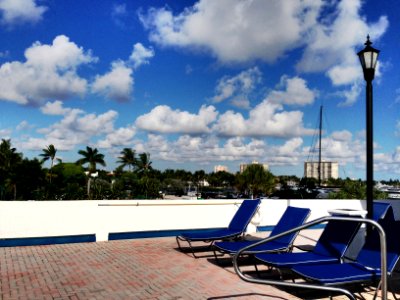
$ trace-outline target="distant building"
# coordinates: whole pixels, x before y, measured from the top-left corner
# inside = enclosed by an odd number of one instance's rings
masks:
[[[269,169],[269,168],[268,164],[262,164],[257,161],[253,161],[253,162],[249,164],[245,164],[245,163],[240,164],[240,173],[243,173],[246,168],[250,165],[256,164],[257,165],[262,165],[267,172]]]
[[[322,162],[321,163],[321,180],[324,181],[332,178],[333,179],[337,179],[339,176],[339,166],[338,162],[332,162],[324,161]],[[312,178],[319,179],[319,162],[305,162],[304,165],[304,177],[308,178]]]
[[[215,173],[223,171],[225,172],[229,172],[228,167],[226,166],[221,165],[218,165],[214,166],[214,171]]]

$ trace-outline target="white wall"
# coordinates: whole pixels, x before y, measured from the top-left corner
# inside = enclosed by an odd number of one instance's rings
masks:
[[[97,201],[0,201],[0,239],[12,238],[56,236],[86,234],[95,234],[98,241],[107,239],[109,232],[124,232],[190,229],[220,227],[226,227],[240,204],[242,200],[127,200],[121,201],[117,200]],[[362,209],[366,201],[352,200],[300,200],[264,199],[262,203],[257,222],[259,226],[274,225],[279,219],[285,209],[289,205],[313,209],[309,220],[327,215],[330,209],[341,208]],[[398,218],[400,211],[400,200],[395,208],[395,213]]]

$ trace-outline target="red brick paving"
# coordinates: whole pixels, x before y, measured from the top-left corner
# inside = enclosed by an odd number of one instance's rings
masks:
[[[188,299],[298,299],[292,295],[269,286],[251,284],[243,281],[231,269],[220,267],[210,262],[206,258],[197,259],[176,250],[176,244],[174,238],[158,238],[154,239],[125,240],[105,242],[23,247],[10,247],[0,248],[0,299],[4,300],[11,299],[71,299],[163,299],[167,300]]]

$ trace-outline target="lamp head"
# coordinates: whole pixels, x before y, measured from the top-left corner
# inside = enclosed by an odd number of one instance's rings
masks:
[[[364,75],[364,79],[367,81],[372,81],[374,78],[375,70],[380,50],[375,49],[371,46],[372,42],[370,40],[368,34],[367,39],[365,43],[365,48],[357,53],[359,57],[360,61],[363,71]]]

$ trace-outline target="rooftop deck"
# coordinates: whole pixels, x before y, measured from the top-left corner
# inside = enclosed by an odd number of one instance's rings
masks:
[[[282,290],[271,286],[250,284],[240,280],[229,263],[218,266],[212,257],[196,259],[189,255],[178,251],[173,237],[160,238],[111,241],[105,242],[19,247],[6,247],[0,248],[0,299],[163,299],[302,299],[323,299],[328,295],[320,296],[310,291],[301,291],[295,295],[293,290]],[[335,299],[345,299],[345,297],[335,297]]]

